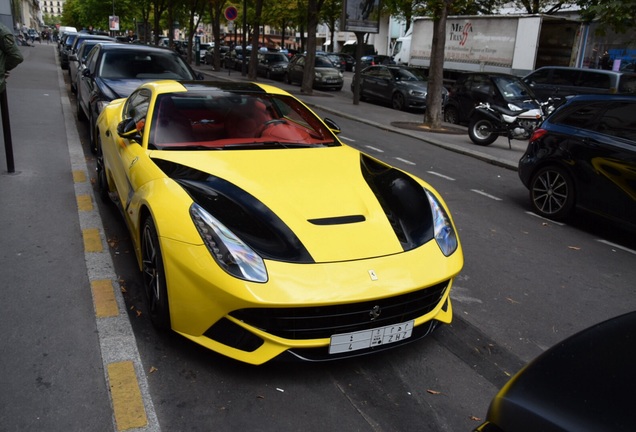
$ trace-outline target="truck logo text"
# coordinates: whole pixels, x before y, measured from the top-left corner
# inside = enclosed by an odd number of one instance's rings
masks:
[[[458,41],[460,46],[464,46],[467,42],[469,33],[472,33],[473,31],[471,22],[468,22],[463,25],[459,23],[451,23],[450,36],[449,41]]]

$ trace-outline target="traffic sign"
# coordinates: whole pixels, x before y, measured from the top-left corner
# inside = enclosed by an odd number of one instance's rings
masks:
[[[229,21],[234,21],[238,16],[238,11],[236,7],[232,6],[228,6],[225,10],[224,14],[226,19]]]

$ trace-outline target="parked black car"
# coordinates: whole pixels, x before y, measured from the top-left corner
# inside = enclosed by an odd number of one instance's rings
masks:
[[[493,399],[489,408],[486,421],[475,432],[531,432],[596,431],[629,432],[634,430],[633,394],[636,383],[636,311],[597,324],[566,339],[545,352],[518,372],[500,391]]]
[[[258,75],[267,77],[265,78],[282,80],[284,78],[289,61],[287,57],[284,53],[276,52],[258,52],[258,58],[257,71]]]
[[[410,68],[404,66],[390,65],[369,66],[360,73],[360,100],[372,99],[390,103],[393,108],[398,110],[413,109],[425,109],[428,89],[428,83],[427,78],[420,69]],[[446,99],[448,92],[444,87],[442,98]],[[354,91],[355,79],[351,85],[351,90]]]
[[[338,90],[342,89],[344,82],[343,73],[324,55],[316,54],[314,64],[314,72],[313,88],[318,88]],[[304,69],[306,62],[306,54],[297,54],[289,63],[285,75],[285,79],[288,84],[296,82],[302,82],[304,73]]]
[[[354,64],[352,70],[354,70],[360,67],[362,71],[365,68],[369,66],[378,65],[394,65],[395,63],[391,57],[386,55],[366,55],[361,57],[360,61],[360,65]]]
[[[65,34],[59,46],[60,65],[61,69],[66,70],[69,66],[69,56],[73,43],[75,39],[80,33],[69,33]]]
[[[636,96],[608,95],[580,95],[571,98],[544,121],[531,137],[526,151],[520,160],[518,174],[524,185],[529,189],[530,201],[536,214],[561,221],[571,216],[576,207],[588,210],[629,226],[636,226],[636,126]]]
[[[205,58],[204,64],[215,66],[214,65],[215,47],[213,45],[209,46],[205,53],[204,60]],[[225,67],[225,63],[224,63],[226,55],[230,52],[230,46],[218,46],[220,61],[220,66],[221,68]]]
[[[444,118],[447,123],[464,124],[468,123],[471,114],[475,106],[483,102],[513,110],[530,109],[538,109],[538,103],[532,90],[519,78],[513,75],[499,73],[478,72],[474,73],[465,73],[460,75],[449,91],[448,100],[444,108]]]
[[[86,60],[86,67],[79,78],[77,86],[77,116],[80,121],[89,120],[91,150],[96,151],[96,138],[95,124],[97,117],[105,105],[115,99],[129,96],[143,82],[161,79],[194,80],[204,78],[201,74],[195,73],[187,63],[176,53],[169,49],[143,45],[112,43],[98,43],[90,52]]]
[[[104,40],[94,39],[84,39],[78,46],[76,53],[69,55],[69,67],[70,85],[72,93],[77,93],[77,82],[81,72],[85,67],[86,60],[91,49],[98,43],[104,43]]]

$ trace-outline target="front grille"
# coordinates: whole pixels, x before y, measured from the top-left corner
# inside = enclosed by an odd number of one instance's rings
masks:
[[[313,307],[281,308],[251,308],[234,311],[230,315],[249,325],[283,338],[295,340],[329,338],[334,334],[347,333],[375,328],[408,321],[424,315],[432,311],[440,302],[450,281],[446,281],[442,283],[403,295],[358,303]],[[372,310],[378,313],[378,306],[380,312],[378,318],[372,319]]]

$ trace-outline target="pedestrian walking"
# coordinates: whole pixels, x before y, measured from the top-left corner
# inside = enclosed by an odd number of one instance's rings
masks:
[[[11,30],[0,22],[0,105],[2,121],[8,172],[12,173],[15,171],[14,166],[9,117],[6,89],[6,82],[10,71],[20,64],[24,59],[22,53],[17,45]]]

